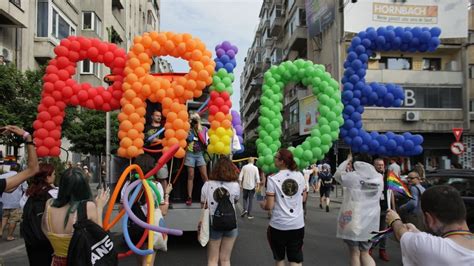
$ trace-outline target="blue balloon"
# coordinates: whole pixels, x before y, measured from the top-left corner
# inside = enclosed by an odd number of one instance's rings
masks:
[[[353,137],[353,138],[357,136],[358,136],[359,132],[356,128],[353,128],[348,131],[348,136]]]
[[[360,55],[361,54],[362,54],[366,52],[366,48],[362,45],[358,45],[357,47],[356,45],[355,52]]]
[[[420,145],[423,141],[423,137],[420,135],[413,135],[411,139],[414,143],[416,145]]]
[[[360,38],[356,36],[356,37],[353,38],[351,43],[353,47],[355,47],[361,43],[361,39]]]
[[[351,119],[354,121],[357,121],[361,119],[361,114],[357,112],[353,112],[351,115]]]
[[[352,61],[351,65],[354,70],[357,70],[362,67],[363,64],[362,63],[359,59],[354,59],[356,60]]]
[[[229,56],[225,54],[226,55],[224,55],[219,58],[222,63],[225,64],[230,62],[230,60]]]
[[[354,127],[360,130],[361,129],[363,125],[362,126],[362,121],[360,120],[358,121],[356,121],[354,125]]]
[[[350,115],[351,114],[355,111],[355,108],[351,105],[346,105],[343,111],[343,113]]]
[[[363,39],[361,44],[367,49],[368,48],[371,46],[371,40],[367,38]]]
[[[365,153],[367,153],[369,150],[369,146],[367,144],[363,144],[360,149],[360,152]]]
[[[342,99],[347,100],[349,101],[353,99],[353,92],[350,90],[345,90],[342,94]]]
[[[392,139],[389,139],[385,145],[388,150],[392,150],[396,149],[397,145],[396,141]]]
[[[439,37],[441,33],[441,29],[437,27],[434,27],[430,29],[431,36],[434,37]]]
[[[412,33],[409,31],[405,31],[402,37],[403,42],[409,42],[413,37]]]
[[[353,96],[355,99],[359,99],[360,99],[362,94],[360,90],[354,90],[353,92]],[[360,100],[359,100],[359,104],[360,104]]]
[[[352,141],[353,147],[356,147],[362,145],[363,141],[361,137],[359,136],[355,136]]]
[[[230,63],[226,63],[224,67],[227,71],[229,73],[233,72],[234,66]]]
[[[374,140],[373,139],[370,143],[369,148],[370,146],[370,149],[374,150],[378,150],[377,149],[380,145],[378,141]]]
[[[420,40],[423,42],[428,43],[431,39],[431,33],[428,31],[423,31],[420,36]]]
[[[403,148],[407,150],[412,150],[414,147],[415,146],[412,140],[406,140],[403,144]]]

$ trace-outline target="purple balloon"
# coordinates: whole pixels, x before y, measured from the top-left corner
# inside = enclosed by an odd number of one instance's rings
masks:
[[[225,53],[226,55],[226,51],[224,49],[220,48],[218,49],[216,49],[216,54],[218,58],[219,56],[219,58],[223,56]]]
[[[236,55],[238,53],[238,49],[237,46],[233,45],[232,44],[232,49],[235,53]]]
[[[221,44],[221,48],[224,48],[222,49],[227,50],[232,49],[232,46],[230,42],[229,41],[225,41]]]
[[[243,128],[239,125],[235,127],[235,128],[237,135],[242,136],[243,132]]]
[[[243,138],[240,136],[238,136],[239,141],[242,145],[243,142]]]
[[[226,54],[228,55],[230,59],[236,58],[235,57],[235,52],[232,50],[227,50]]]

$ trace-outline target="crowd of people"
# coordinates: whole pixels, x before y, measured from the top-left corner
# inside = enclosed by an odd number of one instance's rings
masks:
[[[423,168],[417,167],[409,172],[407,178],[412,198],[398,207],[387,183],[388,170],[399,174],[400,168],[394,160],[390,160],[387,169],[383,158],[374,159],[366,154],[350,154],[333,173],[328,163],[313,166],[299,172],[291,151],[282,148],[274,155],[274,163],[279,172],[267,175],[255,166],[255,158],[249,158],[247,164],[239,170],[228,156],[221,156],[215,161],[208,177],[205,156],[206,137],[198,116],[191,116],[192,126],[185,162],[188,171],[186,204],[192,203],[194,168],[198,167],[204,182],[200,198],[201,207],[210,209],[209,241],[207,245],[208,265],[230,265],[233,246],[239,234],[236,205],[242,194],[243,206],[240,216],[253,220],[253,201],[255,193],[265,187],[265,196],[259,206],[268,213],[270,218],[267,230],[267,239],[276,265],[285,265],[285,259],[292,265],[302,265],[305,228],[306,201],[309,193],[320,193],[319,207],[330,213],[330,196],[335,184],[340,184],[343,191],[343,198],[337,218],[337,237],[344,241],[349,250],[348,263],[352,265],[375,265],[371,236],[372,232],[392,228],[396,239],[400,241],[403,265],[470,265],[474,259],[474,238],[466,223],[466,209],[458,192],[450,186],[434,186],[427,189],[422,185]],[[20,228],[31,265],[67,265],[69,247],[72,239],[80,205],[85,202],[87,219],[102,226],[102,212],[109,199],[109,191],[100,189],[96,198],[92,195],[86,169],[73,165],[61,174],[58,188],[54,186],[57,176],[53,165],[38,162],[31,135],[22,129],[14,126],[7,126],[1,129],[24,138],[27,152],[27,167],[22,171],[14,171],[0,179],[0,192],[3,204],[2,226],[7,228],[7,240],[12,240],[16,224],[21,221]],[[169,174],[167,169],[156,174],[153,181],[158,191],[156,207],[164,217],[169,209],[169,196],[174,187],[162,181]],[[146,172],[153,168],[157,158],[150,154],[142,154],[133,161]],[[161,113],[157,110],[153,115],[154,124],[147,129],[147,137],[154,136],[161,128]],[[141,212],[146,219],[148,209],[146,201],[142,195],[132,207],[133,211]],[[142,228],[130,222],[128,226],[133,243],[137,243],[143,233]],[[378,244],[379,256],[384,261],[390,261],[384,237]],[[29,217],[29,213],[42,208],[39,230],[44,236],[38,239],[36,220]],[[149,265],[144,256],[137,256],[137,265]],[[123,191],[137,176],[133,175],[124,186]],[[198,223],[198,231],[203,231],[202,224]]]

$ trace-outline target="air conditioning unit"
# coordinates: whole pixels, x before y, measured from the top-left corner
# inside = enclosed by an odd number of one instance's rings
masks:
[[[371,56],[368,58],[371,60],[377,60],[381,59],[381,55],[380,52],[372,52]]]
[[[407,111],[405,115],[405,121],[419,121],[420,119],[420,112],[418,111]]]

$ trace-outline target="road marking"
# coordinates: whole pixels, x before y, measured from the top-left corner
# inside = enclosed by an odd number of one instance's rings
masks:
[[[22,245],[12,248],[4,252],[0,253],[0,257],[3,257],[11,253],[13,253],[25,248],[25,244],[22,244]]]

